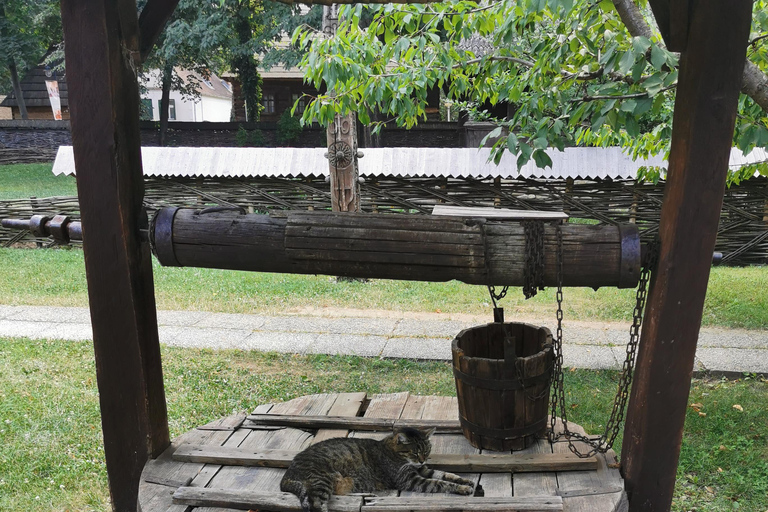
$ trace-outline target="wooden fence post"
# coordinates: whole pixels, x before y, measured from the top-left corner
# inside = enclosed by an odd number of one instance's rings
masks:
[[[623,441],[622,469],[632,511],[668,511],[672,501],[697,342],[722,203],[752,10],[751,0],[724,2],[692,0],[686,46],[681,56],[668,175],[660,223],[660,252],[658,266],[651,282]]]
[[[84,242],[84,250],[106,461],[113,509],[122,512],[135,512],[141,471],[148,458],[162,452],[170,443],[161,366],[150,250],[148,243],[141,238],[140,229],[146,225],[146,215],[142,208],[144,189],[140,150],[139,111],[139,93],[134,59],[138,58],[136,30],[136,6],[134,0],[61,0],[62,23],[66,42],[66,61],[72,136]]]
[[[334,121],[330,123],[327,129],[327,156],[329,163],[331,198],[333,211],[348,212],[360,211],[358,153],[357,120],[355,112],[351,112],[345,115],[336,115]],[[338,5],[323,6],[323,32],[326,37],[331,37],[335,34],[338,24]]]

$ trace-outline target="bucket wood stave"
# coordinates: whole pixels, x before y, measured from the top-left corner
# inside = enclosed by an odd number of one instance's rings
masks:
[[[507,323],[492,323],[466,329],[460,332],[452,342],[452,359],[458,399],[460,420],[465,437],[477,448],[502,451],[523,449],[533,443],[537,436],[546,431],[549,408],[549,392],[553,362],[553,350],[552,335],[549,329],[529,324],[511,322]]]

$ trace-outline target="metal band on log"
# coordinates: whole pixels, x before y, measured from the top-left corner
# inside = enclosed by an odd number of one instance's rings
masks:
[[[268,272],[311,274],[441,282],[455,279],[466,283],[521,286],[524,281],[526,240],[522,223],[493,221],[477,218],[367,214],[340,214],[328,212],[289,212],[284,216],[251,214],[229,211],[207,213],[185,208],[161,209],[152,221],[150,236],[160,263],[164,265],[201,267]],[[607,287],[636,287],[640,268],[640,245],[636,226],[587,225],[563,224],[562,228],[563,242],[563,285],[568,286]],[[556,259],[557,228],[554,224],[544,224],[544,286],[557,285]]]

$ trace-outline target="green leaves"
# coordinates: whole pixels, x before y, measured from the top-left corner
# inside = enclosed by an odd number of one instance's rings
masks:
[[[428,88],[442,87],[444,99],[463,105],[473,118],[497,123],[483,143],[496,139],[492,151],[496,160],[508,149],[521,167],[532,160],[539,166],[552,165],[546,151],[576,145],[622,145],[636,157],[668,151],[678,65],[677,57],[647,37],[632,37],[622,23],[611,0],[578,3],[570,0],[504,0],[488,3],[460,0],[454,2],[417,5],[356,6],[341,18],[338,35],[330,39],[315,38],[303,63],[307,78],[319,88],[334,89],[334,94],[320,94],[305,111],[305,119],[325,120],[347,109],[364,112],[359,119],[369,121],[374,111],[402,126],[412,126],[426,117]],[[741,148],[768,144],[768,127],[765,112],[751,102],[742,102],[736,140]],[[494,118],[487,109],[507,104],[512,115],[503,119]],[[768,71],[768,39],[754,51]],[[768,15],[758,15],[761,24],[768,25]],[[299,36],[299,44],[308,42],[309,36]],[[360,19],[370,20],[366,28],[361,28]]]

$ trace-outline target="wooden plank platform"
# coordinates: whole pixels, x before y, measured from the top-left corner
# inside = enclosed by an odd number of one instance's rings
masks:
[[[336,497],[329,503],[331,512],[471,511],[476,512],[513,511],[622,512],[628,507],[614,452],[584,460],[571,454],[566,443],[551,444],[544,439],[522,451],[498,452],[475,449],[454,427],[459,419],[456,397],[417,396],[406,393],[368,396],[364,393],[306,395],[284,403],[259,405],[250,415],[240,414],[217,420],[180,436],[162,455],[145,466],[139,491],[139,511],[144,512],[219,512],[255,509],[278,512],[301,512],[296,496],[279,491],[279,483],[285,469],[294,455],[314,443],[333,437],[357,437],[382,438],[393,425],[431,425],[439,428],[432,438],[433,449],[428,465],[457,473],[482,484],[485,494],[484,498],[428,494],[387,490],[374,495]],[[582,431],[578,425],[568,424],[572,430]]]

